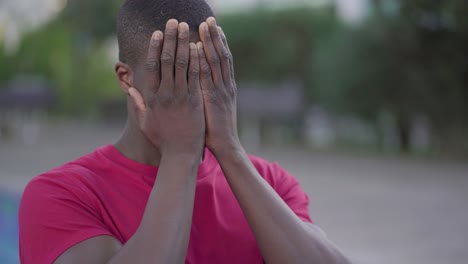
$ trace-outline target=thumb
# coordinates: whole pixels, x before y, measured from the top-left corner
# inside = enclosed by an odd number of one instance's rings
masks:
[[[140,114],[146,112],[146,106],[144,102],[144,100],[142,96],[137,89],[136,89],[132,87],[128,89],[129,96],[131,97],[136,109]]]

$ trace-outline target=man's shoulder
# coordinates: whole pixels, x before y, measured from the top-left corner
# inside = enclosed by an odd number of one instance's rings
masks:
[[[20,220],[23,224],[27,222],[26,218],[35,217],[41,218],[44,222],[47,217],[41,217],[42,211],[49,211],[53,208],[59,208],[65,210],[72,208],[71,210],[78,210],[81,208],[87,208],[95,205],[95,200],[93,196],[93,189],[100,188],[95,182],[96,169],[98,167],[89,161],[94,160],[94,164],[100,162],[95,157],[95,152],[92,152],[41,174],[33,178],[26,186],[23,192],[20,204],[19,213]]]
[[[78,188],[80,184],[90,178],[93,173],[95,165],[99,162],[97,159],[97,149],[76,159],[68,162],[36,176],[29,182],[25,189],[25,193],[32,190],[45,188],[48,189],[63,189]]]

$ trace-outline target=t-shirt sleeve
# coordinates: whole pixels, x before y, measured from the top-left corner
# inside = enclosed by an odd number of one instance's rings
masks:
[[[277,163],[272,163],[257,157],[251,155],[250,158],[254,165],[262,176],[275,190],[278,194],[295,214],[303,221],[313,223],[309,213],[309,197],[302,189],[297,179],[283,168]]]
[[[19,210],[20,252],[21,264],[49,264],[54,262],[60,255],[73,246],[83,241],[96,236],[105,235],[111,235],[100,219],[89,195],[85,192],[77,185],[72,182],[65,182],[61,180],[60,175],[55,175],[58,177],[45,177],[41,176],[31,181],[24,191]]]
[[[270,166],[271,171],[274,178],[274,183],[273,187],[294,213],[303,221],[313,223],[309,213],[309,196],[304,192],[299,183],[297,179],[283,168],[277,163],[272,163]]]

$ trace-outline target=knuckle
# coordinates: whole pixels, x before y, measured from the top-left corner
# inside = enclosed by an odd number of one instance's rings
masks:
[[[228,49],[224,48],[221,53],[224,60],[228,61],[228,62],[232,61],[232,55],[230,51]]]
[[[176,67],[182,69],[186,69],[188,67],[188,63],[189,63],[187,58],[182,57],[178,57],[180,58],[177,58],[176,63]]]
[[[178,36],[178,40],[181,42],[185,42],[189,40],[189,34],[185,32],[180,32]]]
[[[220,65],[220,60],[219,56],[214,55],[214,57],[213,55],[210,59],[211,64],[215,65],[216,66]]]
[[[210,33],[213,39],[216,39],[220,37],[219,31],[217,29],[215,30],[210,30]]]
[[[155,100],[155,94],[153,93],[149,93],[147,96],[146,102],[149,107],[153,107]]]
[[[150,59],[146,62],[145,66],[146,70],[152,72],[158,72],[160,69],[160,64],[158,60],[154,59]]]
[[[231,86],[229,88],[229,95],[232,97],[236,97],[237,95],[237,86],[235,84],[231,84]]]
[[[202,74],[206,76],[211,76],[211,72],[212,74],[210,66],[208,64],[204,64],[200,67],[202,67],[201,70]]]
[[[177,35],[177,31],[175,30],[167,30],[165,38],[167,39],[165,40],[172,40],[172,41],[176,40]]]
[[[165,65],[172,65],[174,63],[174,59],[173,55],[166,51],[167,52],[163,52],[161,56],[161,63]]]
[[[191,67],[193,68],[190,68],[189,73],[190,76],[194,77],[198,77],[200,73],[200,72],[199,68],[195,67]]]
[[[229,87],[225,87],[225,89],[223,89],[223,90],[220,94],[220,99],[224,102],[228,101],[230,97],[230,91]]]
[[[159,103],[164,106],[168,106],[172,104],[173,102],[173,96],[168,92],[164,92],[160,94],[158,98]]]
[[[150,48],[153,49],[158,49],[160,46],[160,42],[156,40],[151,39],[153,40],[150,41]]]
[[[219,96],[220,97],[218,93],[215,89],[211,89],[208,93],[208,94],[207,98],[210,103],[215,103],[219,101],[220,100]]]

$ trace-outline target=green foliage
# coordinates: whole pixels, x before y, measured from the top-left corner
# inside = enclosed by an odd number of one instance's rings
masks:
[[[13,56],[9,56],[5,53],[5,49],[0,42],[0,63],[1,61],[2,65],[0,68],[0,89],[4,88],[3,84],[4,84],[10,80],[16,73],[16,61]]]
[[[115,33],[116,21],[119,8],[123,1],[119,0],[96,1],[94,0],[70,0],[61,16],[60,20],[64,21],[68,25],[70,29],[81,34],[85,34],[88,38],[99,41],[104,40],[111,35]]]
[[[106,97],[116,96],[119,90],[116,85],[113,69],[101,44],[96,44],[84,50],[76,45],[74,32],[70,31],[69,27],[60,20],[55,20],[42,28],[41,30],[31,33],[25,36],[16,54],[12,59],[16,64],[16,74],[30,74],[42,76],[51,81],[59,97],[59,104],[56,110],[60,113],[67,114],[91,114],[95,111],[98,101]],[[109,90],[114,89],[114,93]]]
[[[229,44],[235,59],[237,77],[239,81],[256,81],[273,82],[290,78],[299,79],[307,86],[309,95],[313,95],[312,76],[310,70],[314,45],[329,38],[339,24],[330,9],[298,8],[294,9],[275,11],[256,10],[255,12],[229,15],[222,18],[221,24],[228,38]]]
[[[31,73],[41,75],[52,81],[60,97],[58,111],[62,113],[74,114],[79,113],[92,113],[99,101],[119,95],[111,66],[107,62],[103,43],[115,33],[115,18],[119,1],[98,1],[85,0],[81,1],[70,1],[63,13],[53,21],[39,30],[28,34],[23,40],[18,52],[13,59],[17,73]],[[310,70],[314,45],[331,35],[338,23],[330,9],[299,8],[279,11],[256,10],[252,12],[229,15],[221,18],[221,23],[228,36],[230,45],[235,57],[237,76],[240,81],[256,81],[273,82],[290,78],[298,79],[304,83],[311,99],[314,91],[312,84],[313,77]],[[8,77],[12,72],[1,71]]]
[[[436,1],[413,0],[400,2],[400,11],[395,15],[386,15],[381,6],[382,1],[375,0],[376,10],[381,10],[363,25],[356,28],[351,27],[335,31],[335,37],[328,43],[316,46],[315,53],[314,82],[320,102],[335,110],[348,113],[355,113],[362,117],[375,121],[380,111],[392,112],[399,121],[400,129],[408,130],[407,120],[418,113],[428,116],[439,139],[444,140],[453,136],[453,130],[459,135],[455,140],[458,145],[468,124],[468,53],[466,48],[468,43],[468,20],[465,14],[468,12],[468,2],[460,0]]]
[[[275,11],[258,9],[251,12],[226,15],[220,18],[234,56],[238,82],[257,81],[272,83],[294,78],[305,84],[307,101],[321,104],[338,112],[355,114],[374,122],[381,111],[390,112],[403,120],[415,114],[426,114],[438,130],[442,131],[447,127],[467,127],[468,121],[468,21],[468,3],[464,0],[431,1],[419,0],[400,1],[398,10],[386,14],[383,0],[373,0],[374,15],[361,26],[350,26],[342,24],[336,16],[333,8],[299,8]],[[40,74],[52,81],[60,96],[59,113],[92,113],[100,101],[119,96],[119,92],[112,68],[108,61],[104,44],[115,33],[115,19],[120,1],[71,0],[64,12],[53,21],[36,32],[32,32],[24,38],[17,54],[13,56],[6,56],[0,46],[0,60],[4,62],[0,71],[0,83],[10,79],[16,73],[27,73]]]

